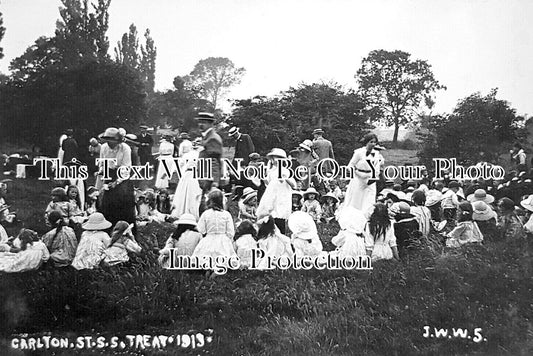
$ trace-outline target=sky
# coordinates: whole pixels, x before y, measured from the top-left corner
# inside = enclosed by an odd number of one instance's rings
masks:
[[[242,99],[260,95],[273,96],[300,83],[337,82],[345,88],[356,88],[355,74],[369,52],[378,49],[407,51],[415,59],[425,59],[431,66],[436,79],[448,89],[437,93],[434,113],[451,112],[459,100],[475,92],[485,95],[493,88],[499,88],[497,98],[507,100],[519,115],[533,115],[533,30],[529,20],[533,12],[533,1],[527,0],[240,0],[111,0],[109,25],[110,54],[122,35],[134,22],[141,37],[149,27],[157,49],[156,72],[156,90],[171,89],[174,76],[189,74],[198,60],[210,57],[226,57],[247,70],[242,82],[231,90],[226,99]],[[0,72],[8,73],[9,61],[18,56],[41,35],[53,36],[59,14],[60,0],[0,0],[6,34],[0,45],[4,50],[5,57],[0,60]],[[227,111],[230,106],[227,101],[223,107]]]

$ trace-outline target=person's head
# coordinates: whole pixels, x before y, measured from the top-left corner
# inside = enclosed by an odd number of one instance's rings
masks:
[[[239,225],[236,230],[235,236],[235,240],[244,235],[248,235],[248,234],[254,237],[254,239],[257,235],[257,232],[253,224],[248,220],[243,220]]]
[[[47,219],[49,223],[53,228],[57,228],[58,226],[62,226],[64,222],[64,217],[62,213],[59,211],[55,210],[51,212],[48,215]]]
[[[74,133],[73,129],[67,129],[65,132],[65,133],[68,137],[72,137]]]
[[[316,199],[318,195],[318,191],[317,193],[316,189],[311,187],[312,188],[308,188],[306,192],[303,195],[304,199],[307,200],[312,201],[316,200]]]
[[[321,129],[316,129],[313,131],[313,135],[314,139],[315,139],[319,138],[323,136],[323,130]]]
[[[169,199],[169,193],[167,189],[161,189],[158,194],[159,198],[161,201],[165,201]]]
[[[287,157],[286,152],[282,149],[278,148],[274,148],[267,154],[267,158],[273,163],[277,161],[275,160],[282,159],[286,159]]]
[[[67,190],[67,195],[69,199],[73,200],[77,200],[79,196],[79,191],[77,187],[78,186],[70,185]]]
[[[178,225],[177,226],[171,237],[176,240],[178,240],[184,232],[189,231],[197,231],[197,224],[196,219],[193,214],[185,213],[180,216],[180,217],[177,222],[174,223]]]
[[[292,200],[293,204],[300,204],[301,202],[302,197],[301,193],[297,192],[293,192],[292,195]]]
[[[202,112],[197,115],[196,119],[198,123],[198,126],[201,131],[206,131],[211,128],[213,127],[215,120],[214,115],[210,113],[208,113]]]
[[[0,181],[0,197],[4,197],[7,193],[7,182],[11,180],[2,180],[4,181]]]
[[[263,239],[267,237],[275,232],[276,227],[273,216],[268,216],[263,219],[258,223],[260,223],[257,235],[259,239]]]
[[[208,199],[207,204],[208,208],[210,208],[216,210],[224,210],[224,196],[223,192],[218,189],[213,189],[208,195]]]
[[[112,127],[106,129],[103,136],[102,135],[102,140],[106,142],[110,148],[114,149],[121,142],[123,138],[120,133],[119,129]]]
[[[21,244],[21,250],[25,251],[28,245],[32,245],[33,243],[34,242],[39,240],[38,235],[35,231],[28,229],[25,228],[21,229],[17,237],[20,240]]]
[[[146,135],[147,133],[148,126],[147,126],[143,124],[144,125],[140,125],[140,131],[142,135]]]
[[[113,243],[123,236],[125,234],[129,227],[129,223],[125,222],[127,221],[119,220],[115,225],[113,229],[111,234],[112,242]]]
[[[457,221],[460,222],[466,221],[470,221],[472,220],[473,208],[471,203],[467,201],[464,201],[459,204],[459,208],[457,212]]]
[[[460,184],[456,181],[452,181],[448,184],[448,188],[453,191],[456,192],[458,192],[460,187]]]
[[[240,138],[241,134],[239,128],[237,127],[233,127],[229,129],[228,134],[231,138],[236,140]]]
[[[368,224],[370,232],[374,238],[376,240],[384,238],[387,229],[390,227],[391,223],[388,209],[386,205],[381,203],[376,203],[374,206],[374,210],[370,216]]]
[[[503,215],[508,214],[514,212],[515,208],[515,206],[514,201],[507,197],[503,197],[505,198],[500,199],[498,203],[498,208],[501,214]]]
[[[60,187],[55,187],[57,188],[52,189],[51,196],[53,202],[60,202],[67,201],[68,199],[67,195],[64,189]]]
[[[518,142],[515,142],[513,146],[513,148],[516,152],[522,149],[522,145]]]
[[[368,151],[373,149],[378,143],[378,138],[376,134],[372,133],[369,133],[364,136],[363,137],[360,142],[365,146]]]
[[[411,198],[411,199],[415,206],[424,206],[426,202],[426,196],[423,190],[415,190],[412,195]]]

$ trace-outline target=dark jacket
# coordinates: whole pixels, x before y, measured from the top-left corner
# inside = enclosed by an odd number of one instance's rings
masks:
[[[223,145],[221,137],[217,134],[214,128],[209,130],[207,134],[203,139],[201,144],[204,148],[199,154],[199,158],[204,159],[208,158],[212,160],[212,180],[201,180],[200,185],[205,189],[209,181],[215,182],[218,184],[220,183],[221,173],[221,159],[223,151]]]
[[[244,166],[248,165],[249,161],[249,155],[254,152],[255,152],[255,148],[251,138],[248,134],[240,134],[240,138],[236,139],[235,152],[234,158],[242,158],[243,160],[241,164]]]

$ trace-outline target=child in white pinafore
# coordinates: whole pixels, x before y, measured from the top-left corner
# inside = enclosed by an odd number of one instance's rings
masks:
[[[142,249],[136,241],[132,233],[133,224],[129,224],[125,221],[122,220],[117,222],[113,230],[109,247],[104,252],[105,256],[103,262],[106,266],[112,266],[129,261],[128,251],[139,255]]]
[[[224,197],[222,191],[215,189],[208,194],[208,209],[202,213],[198,222],[198,231],[204,236],[200,241],[193,252],[193,256],[209,256],[214,258],[220,256],[232,257],[237,256],[233,246],[233,237],[235,232],[233,220],[231,214],[227,211],[223,210],[224,202]]]
[[[257,269],[268,269],[268,260],[269,258],[273,260],[282,257],[292,258],[294,254],[291,244],[290,238],[282,234],[276,225],[273,216],[269,216],[262,219],[258,231],[258,247],[264,252],[264,256],[257,265]]]
[[[311,215],[302,211],[296,211],[289,216],[288,224],[292,234],[291,240],[297,257],[310,256],[318,256],[323,250],[322,243],[318,235],[316,225]]]
[[[398,250],[397,248],[393,225],[390,219],[387,206],[382,203],[376,203],[374,206],[374,210],[370,217],[365,230],[365,242],[367,253],[372,259],[372,261],[383,259],[394,259],[399,260]]]
[[[258,245],[256,239],[257,232],[253,224],[249,220],[245,220],[240,223],[237,229],[235,236],[234,246],[240,261],[241,268],[246,268],[250,267],[251,263],[253,249],[256,249]]]
[[[341,258],[362,256],[366,256],[366,252],[364,238],[364,232],[367,221],[364,215],[360,210],[356,209],[351,206],[348,206],[343,208],[339,216],[339,224],[341,229],[337,235],[333,237],[331,241],[338,248],[334,251],[330,252],[331,255],[337,255]]]

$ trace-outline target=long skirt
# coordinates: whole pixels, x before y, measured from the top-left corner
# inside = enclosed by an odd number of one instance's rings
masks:
[[[197,179],[193,178],[193,171],[186,171],[179,181],[175,192],[172,204],[174,208],[172,211],[172,216],[178,218],[184,213],[188,213],[194,215],[197,221],[199,218],[199,209],[202,196],[202,189],[201,189]]]
[[[355,176],[350,182],[347,189],[344,201],[344,206],[351,206],[361,211],[366,212],[370,210],[375,203],[376,199],[376,183],[367,184],[367,180],[361,179]]]
[[[175,170],[175,165],[174,158],[170,155],[161,155],[159,163],[156,178],[155,187],[158,189],[167,189],[169,186],[169,181],[171,177]],[[163,162],[165,162],[170,174],[170,177],[167,173],[164,167]]]

